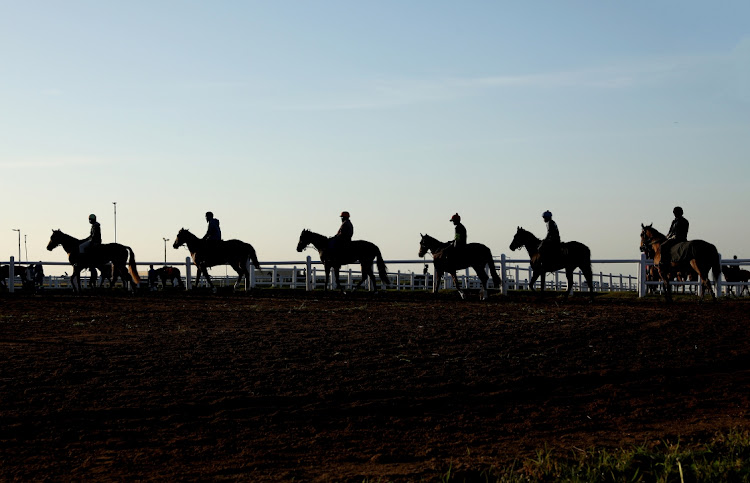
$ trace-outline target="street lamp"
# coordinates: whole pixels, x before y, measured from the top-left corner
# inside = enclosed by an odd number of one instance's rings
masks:
[[[117,237],[117,213],[116,208],[117,202],[113,202],[114,208],[114,240],[115,244],[117,240],[116,235]]]
[[[11,229],[14,231],[18,232],[18,244],[19,264],[21,261],[21,246],[20,242],[21,234],[21,230],[19,229]]]
[[[28,258],[27,241],[27,236],[28,235],[24,234],[24,244],[25,258],[28,263]]]
[[[164,263],[166,267],[167,261],[167,241],[169,241],[169,239],[165,238],[163,238],[164,242]]]

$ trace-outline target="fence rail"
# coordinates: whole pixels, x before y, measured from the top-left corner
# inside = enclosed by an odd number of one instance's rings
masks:
[[[251,271],[249,287],[273,287],[304,288],[309,291],[324,287],[325,273],[321,262],[312,260],[309,255],[304,261],[276,261],[261,263],[261,269]],[[642,255],[636,259],[606,259],[592,260],[592,265],[622,265],[634,267],[636,275],[617,274],[600,272],[594,274],[593,280],[594,290],[598,292],[632,291],[644,298],[650,286],[661,286],[661,282],[646,281],[646,270],[653,262]],[[500,271],[502,279],[501,287],[495,287],[490,278],[487,287],[499,289],[505,294],[510,290],[528,290],[532,272],[529,258],[507,258],[504,254],[496,258],[495,265]],[[418,260],[387,260],[385,264],[404,266],[424,266],[422,273],[406,272],[389,272],[389,278],[396,290],[430,290],[435,281],[431,263],[419,258]],[[170,265],[181,268],[186,289],[191,289],[194,284],[193,269],[190,257],[186,257],[184,262],[138,262],[139,267]],[[545,290],[567,290],[567,280],[563,271],[546,274]],[[481,288],[480,280],[467,269],[458,276],[459,283],[464,289]],[[359,271],[349,269],[340,271],[343,286],[350,288],[363,276]],[[16,284],[14,277],[16,268],[27,264],[15,262],[14,257],[10,257],[9,261],[0,263],[9,265],[8,292],[14,292]],[[50,288],[69,288],[69,280],[62,276],[46,276],[44,284]],[[581,272],[577,270],[574,274],[573,291],[587,291],[588,287]],[[720,275],[715,288],[717,294],[721,294],[723,290],[729,291],[734,286],[747,286],[744,282],[732,283],[723,281]],[[234,283],[236,276],[211,276],[216,285],[223,286]],[[721,265],[749,265],[750,260],[721,260]],[[455,288],[451,276],[447,275],[439,281],[446,289]],[[699,282],[672,282],[677,287],[699,287]],[[47,266],[69,266],[68,262],[34,262]],[[369,290],[374,289],[367,280],[364,285]],[[89,282],[82,277],[82,285],[87,286]],[[541,288],[541,282],[537,281],[534,288]],[[205,287],[205,279],[200,284]]]

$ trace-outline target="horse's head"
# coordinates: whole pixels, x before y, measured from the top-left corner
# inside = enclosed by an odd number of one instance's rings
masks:
[[[418,254],[419,257],[424,257],[427,252],[430,251],[435,252],[441,243],[436,239],[427,234],[420,234],[421,238],[420,243],[420,248]]]
[[[307,229],[303,229],[300,235],[300,236],[297,247],[297,252],[302,252],[310,243],[310,236],[311,232]]]
[[[62,243],[62,237],[63,239],[62,232],[59,230],[54,230],[53,228],[51,237],[49,242],[47,246],[47,251],[51,251]]]
[[[655,250],[653,248],[652,244],[661,234],[657,230],[653,228],[653,223],[648,226],[641,224],[642,228],[640,235],[640,251],[646,254],[647,257],[652,258],[654,257]]]
[[[531,235],[531,233],[523,229],[522,227],[518,226],[517,231],[509,247],[512,250],[516,250],[521,248],[526,245],[529,239],[529,235]]]
[[[173,248],[176,249],[187,242],[187,238],[189,233],[190,233],[187,229],[183,228],[181,228],[176,236],[175,236],[173,244]]]

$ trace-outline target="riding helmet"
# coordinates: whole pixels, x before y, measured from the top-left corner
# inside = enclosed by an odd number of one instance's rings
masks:
[[[449,221],[453,222],[454,221],[460,222],[461,218],[459,214],[457,213],[455,213],[451,218]]]
[[[94,214],[90,214],[89,216],[89,220],[97,221],[96,220],[96,215]]]
[[[680,207],[678,206],[673,209],[673,214],[677,215],[675,216],[679,216],[683,215],[683,209]]]
[[[545,211],[542,216],[544,217],[542,218],[550,218],[552,217],[552,213],[549,211]]]
[[[342,211],[340,215],[340,217],[344,217],[349,218],[350,216],[349,212],[347,211]]]

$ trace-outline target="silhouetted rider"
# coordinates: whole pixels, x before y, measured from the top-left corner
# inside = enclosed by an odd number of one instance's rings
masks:
[[[668,264],[672,262],[671,251],[672,247],[681,242],[686,242],[689,228],[689,221],[683,217],[683,209],[677,205],[673,210],[673,213],[675,217],[670,226],[666,241],[660,247],[661,259],[660,264]]]

